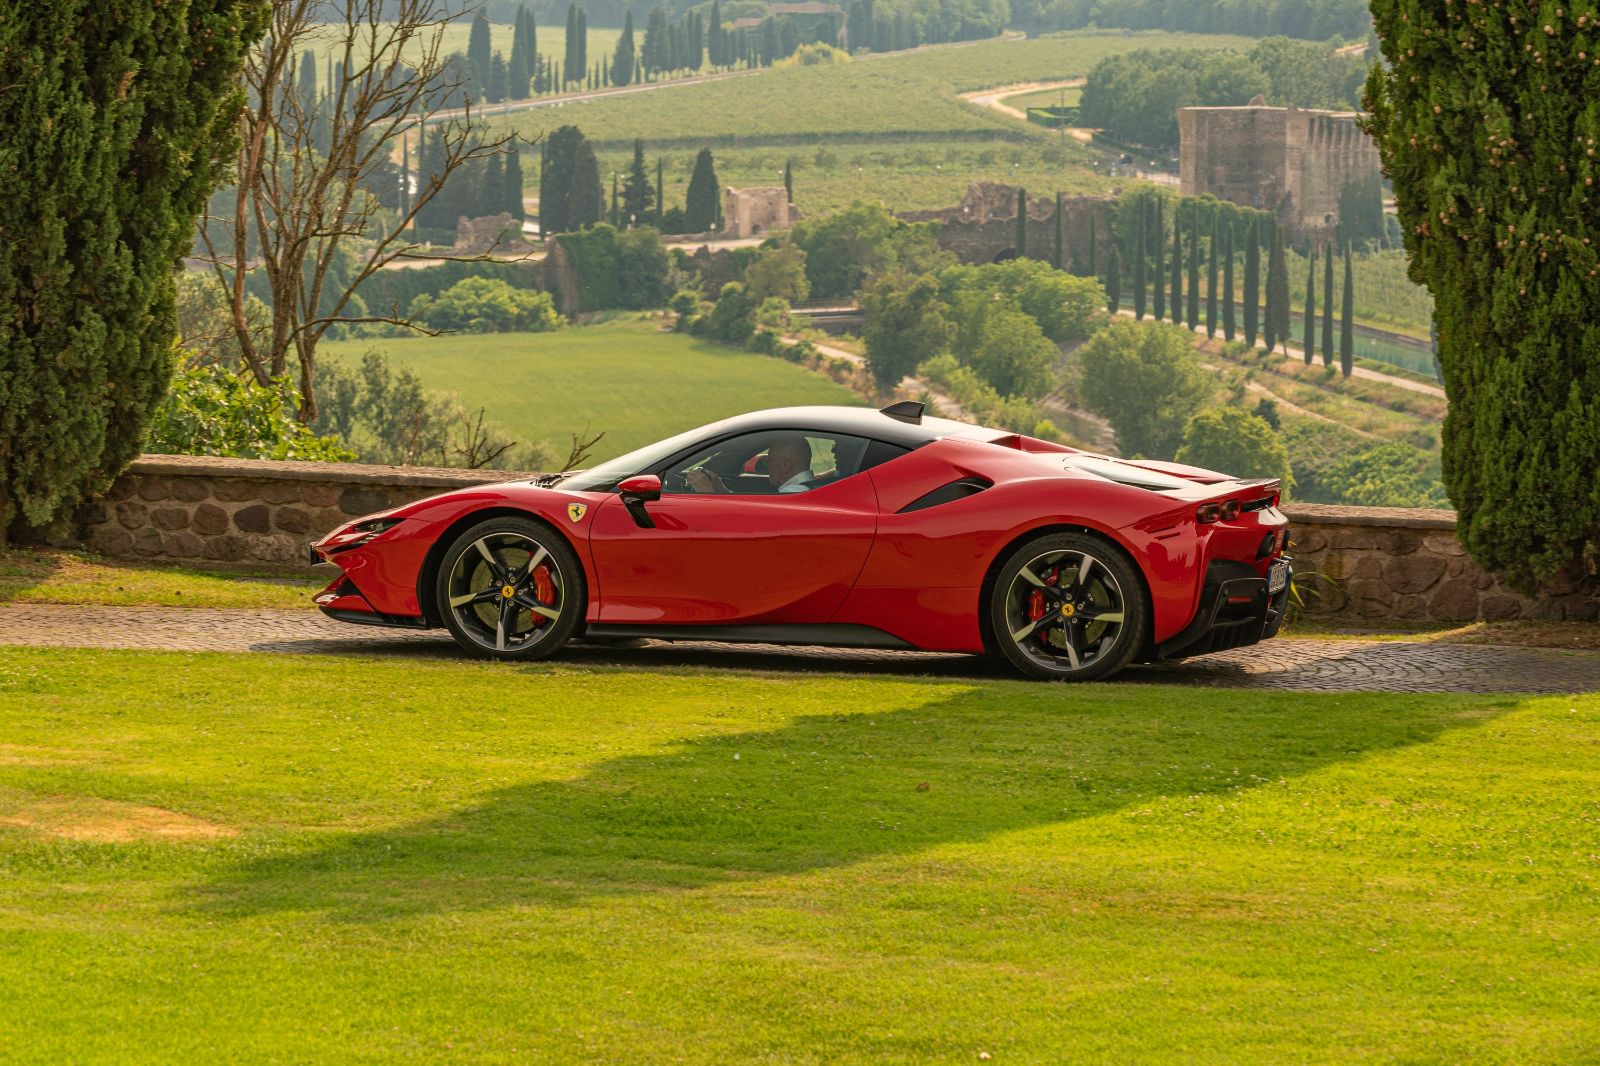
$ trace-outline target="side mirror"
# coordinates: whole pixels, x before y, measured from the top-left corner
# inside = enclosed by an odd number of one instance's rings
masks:
[[[662,494],[661,478],[652,474],[643,474],[628,478],[619,483],[618,490],[623,504],[639,528],[655,528],[655,522],[646,509],[644,503],[658,501]]]

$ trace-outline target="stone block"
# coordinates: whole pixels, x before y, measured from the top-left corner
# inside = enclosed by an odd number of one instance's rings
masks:
[[[1448,556],[1465,556],[1465,550],[1454,535],[1439,533],[1426,535],[1423,539],[1423,545],[1427,550],[1436,554]]]
[[[351,517],[356,517],[387,509],[392,506],[388,492],[382,488],[363,486],[348,486],[340,493],[339,505],[344,514]]]
[[[191,528],[200,533],[210,536],[226,532],[230,525],[230,518],[227,511],[213,503],[201,503],[194,511],[191,522]]]
[[[144,527],[148,524],[149,508],[142,502],[130,499],[122,501],[116,504],[116,513],[118,522],[125,528],[132,530]]]
[[[110,488],[105,495],[105,499],[112,502],[117,502],[130,499],[136,495],[138,477],[122,476]]]
[[[1289,552],[1297,557],[1323,551],[1328,546],[1328,538],[1319,530],[1314,527],[1295,526],[1291,525]]]
[[[1426,596],[1418,595],[1397,595],[1391,605],[1390,617],[1398,621],[1414,621],[1426,618],[1428,607],[1428,600]]]
[[[185,529],[190,525],[190,513],[187,508],[176,506],[164,506],[153,509],[150,514],[150,519],[153,525],[160,529],[169,531]]]
[[[175,558],[186,559],[200,558],[204,550],[205,542],[197,535],[188,531],[178,531],[164,534],[162,539],[164,555]]]
[[[1478,590],[1471,580],[1464,578],[1455,578],[1444,581],[1432,594],[1428,615],[1436,620],[1465,622],[1475,620],[1478,616]]]
[[[208,539],[204,547],[204,555],[207,559],[221,561],[239,561],[248,557],[248,539],[236,533],[225,533]]]
[[[189,477],[177,477],[170,479],[172,498],[183,502],[195,503],[208,498],[213,493],[209,478],[187,476]]]
[[[1416,551],[1422,545],[1423,539],[1417,532],[1401,529],[1382,529],[1375,532],[1374,539],[1376,550],[1386,555],[1395,556],[1407,555]]]
[[[163,550],[163,544],[161,532],[153,528],[146,527],[137,531],[133,534],[133,552],[139,555],[152,556],[161,554]]]
[[[111,511],[103,501],[93,501],[84,505],[80,511],[79,520],[83,525],[90,526],[105,524],[111,520]]]
[[[1448,561],[1444,557],[1425,552],[1413,552],[1409,554],[1396,555],[1389,558],[1382,568],[1383,578],[1394,592],[1405,594],[1420,593],[1433,586],[1444,576]]]
[[[233,522],[236,528],[242,531],[250,533],[265,533],[269,531],[271,514],[270,509],[264,504],[257,503],[247,506],[234,513]]]
[[[146,477],[140,479],[137,488],[137,493],[141,498],[151,501],[159,501],[171,498],[171,484],[167,479]]]
[[[1348,609],[1353,611],[1362,618],[1379,618],[1389,616],[1396,597],[1384,581],[1377,579],[1354,579],[1345,583],[1344,589],[1348,599]]]
[[[1491,594],[1482,597],[1479,604],[1479,610],[1482,618],[1488,621],[1499,621],[1522,617],[1524,604],[1520,598],[1504,594]]]
[[[262,481],[259,498],[267,503],[276,504],[298,503],[302,500],[302,489],[300,483],[290,480]]]
[[[261,496],[261,482],[243,479],[229,478],[217,480],[213,486],[213,495],[215,499],[225,502],[242,502],[258,500]]]
[[[1343,526],[1326,527],[1331,550],[1372,550],[1376,545],[1373,531],[1359,527]]]
[[[133,536],[124,530],[113,527],[106,527],[95,530],[87,539],[87,547],[92,551],[106,556],[117,557],[124,557],[133,553]]]
[[[339,486],[327,483],[311,483],[305,485],[302,490],[301,499],[307,505],[318,508],[329,508],[338,506],[340,491]]]
[[[280,506],[275,511],[273,517],[273,523],[276,528],[289,533],[304,534],[311,530],[310,513],[304,507],[290,506]]]
[[[279,535],[277,536],[252,538],[248,548],[250,557],[263,562],[274,563],[302,562],[304,558],[304,539]]]

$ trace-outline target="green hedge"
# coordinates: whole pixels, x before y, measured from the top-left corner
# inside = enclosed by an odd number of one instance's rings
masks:
[[[436,297],[463,280],[474,278],[503,281],[517,289],[534,290],[542,288],[540,281],[541,264],[534,262],[505,263],[484,261],[470,262],[452,262],[422,268],[380,270],[361,284],[357,291],[368,308],[375,313],[382,313],[394,306],[405,312],[417,296]]]

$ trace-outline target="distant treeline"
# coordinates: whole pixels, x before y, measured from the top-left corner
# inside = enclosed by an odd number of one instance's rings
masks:
[[[1011,0],[1011,20],[1014,24],[1039,29],[1076,29],[1088,27],[1144,29],[1253,36],[1284,36],[1312,40],[1340,37],[1351,40],[1364,40],[1371,34],[1371,18],[1366,0]]]

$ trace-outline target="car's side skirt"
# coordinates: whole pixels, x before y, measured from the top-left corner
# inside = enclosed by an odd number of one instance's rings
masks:
[[[589,624],[585,629],[586,636],[612,638],[640,638],[673,641],[698,641],[914,650],[915,646],[882,630],[864,625],[829,623],[821,624],[688,625]]]

